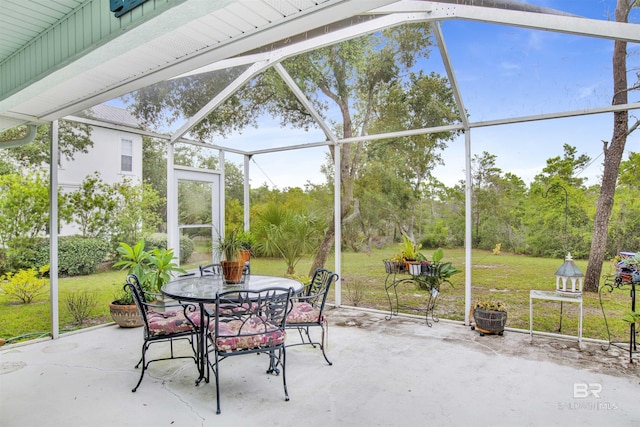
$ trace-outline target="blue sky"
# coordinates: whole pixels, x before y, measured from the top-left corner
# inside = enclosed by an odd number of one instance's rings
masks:
[[[612,94],[611,62],[613,42],[608,40],[464,21],[444,22],[442,29],[466,106],[472,121],[574,110],[610,105]],[[486,151],[497,156],[497,166],[506,172],[512,172],[528,182],[545,167],[547,158],[563,155],[562,145],[566,143],[577,147],[579,153],[584,153],[597,160],[580,176],[589,178],[589,183],[596,183],[601,173],[603,140],[610,141],[612,132],[612,113],[487,128],[473,129],[471,135],[473,155]],[[615,8],[615,0],[550,0],[531,2],[541,6],[559,9],[587,17],[602,19],[612,15]],[[450,185],[452,175],[463,176],[464,142],[462,138],[449,148],[445,154],[447,165],[439,169],[437,178]],[[629,44],[628,51],[632,54],[628,62],[629,70],[635,69],[630,78],[630,83],[634,82],[640,61],[638,46]],[[639,151],[640,134],[631,135],[627,143],[628,150]],[[638,13],[634,12],[629,22],[639,23]],[[638,93],[630,95],[629,102],[640,100]]]
[[[611,59],[614,41],[476,22],[456,20],[443,22],[442,29],[464,103],[472,121],[531,115],[611,105],[612,91]],[[548,158],[562,155],[564,143],[577,147],[579,154],[586,154],[596,161],[580,175],[589,178],[589,184],[596,183],[601,172],[603,140],[610,140],[612,132],[612,113],[475,129],[471,130],[472,156],[486,151],[497,156],[496,165],[505,172],[511,172],[528,182],[545,167]],[[251,169],[251,184],[256,187],[264,183],[281,188],[304,185],[308,181],[318,184],[326,180],[319,170],[326,157],[327,148],[315,148],[255,156]],[[318,129],[307,133],[291,129],[281,129],[277,121],[264,117],[258,130],[251,128],[224,140],[214,141],[226,146],[261,148],[324,141],[324,136]],[[532,0],[528,3],[596,19],[613,19],[616,0]],[[451,143],[443,154],[445,165],[436,169],[435,176],[447,185],[453,185],[464,178],[464,136]],[[628,44],[630,81],[635,82],[635,73],[640,72],[640,46]],[[444,75],[444,68],[438,52],[434,47],[430,58],[421,65],[426,72],[435,71]],[[640,151],[640,129],[627,142],[628,151]],[[640,23],[640,10],[634,10],[629,22]],[[640,102],[640,93],[630,94],[629,102]],[[229,154],[227,159],[242,164],[242,157]],[[631,113],[640,117],[640,110]]]

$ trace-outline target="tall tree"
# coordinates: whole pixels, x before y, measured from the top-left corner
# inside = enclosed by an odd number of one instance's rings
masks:
[[[502,172],[500,168],[496,167],[496,156],[485,151],[480,155],[474,155],[471,167],[472,182],[473,244],[474,247],[479,247],[485,234],[481,232],[481,226],[490,223],[489,219],[497,210],[498,182]]]
[[[612,141],[604,143],[604,166],[601,185],[594,222],[594,228],[584,286],[585,291],[598,292],[603,262],[607,244],[609,222],[613,206],[617,178],[628,135],[640,125],[638,121],[629,127],[629,116],[628,111],[613,112],[613,130]],[[616,40],[614,44],[613,59],[613,105],[627,104],[628,99],[627,65],[626,67],[627,41]],[[615,18],[616,22],[626,23],[632,8],[639,5],[638,0],[618,0],[615,12]]]
[[[284,63],[286,68],[317,109],[322,112],[330,110],[330,106],[337,108],[338,114],[335,118],[335,129],[339,137],[347,138],[369,134],[371,122],[379,112],[390,90],[399,88],[399,84],[419,59],[428,57],[432,42],[429,36],[429,26],[425,24],[412,24],[389,29],[303,54]],[[354,197],[355,182],[362,159],[365,142],[342,145],[340,151],[340,164],[341,204],[339,214],[343,223],[348,223],[358,217],[358,202]],[[330,221],[310,269],[310,273],[324,265],[333,246],[335,231],[335,221]],[[282,106],[296,105],[290,96],[279,98],[279,103],[271,103],[274,112],[283,111]],[[297,120],[299,126],[308,125],[309,113],[302,111]],[[280,114],[285,121],[294,119],[290,114]],[[335,153],[331,145],[330,153],[333,160]],[[416,111],[425,121],[425,116]]]
[[[584,183],[586,179],[575,177],[576,173],[584,169],[590,162],[590,157],[584,154],[578,154],[577,149],[569,144],[563,144],[563,155],[552,157],[546,160],[546,165],[542,172],[536,175],[531,185],[527,202],[527,213],[523,221],[527,227],[527,251],[537,256],[547,256],[564,258],[569,250],[573,255],[582,257],[586,255],[588,245],[585,245],[584,236],[591,226],[589,206],[586,202],[587,193]]]
[[[622,251],[640,248],[640,153],[630,152],[628,160],[621,162],[620,171],[615,197],[615,202],[612,213],[609,229],[607,248],[606,252],[610,257]]]
[[[386,140],[381,142],[369,143],[367,147],[367,157],[378,160],[388,175],[397,177],[407,197],[402,205],[395,205],[392,211],[397,213],[397,227],[414,242],[414,226],[420,203],[434,181],[432,174],[433,169],[443,162],[441,155],[448,141],[455,136],[455,132],[439,132]],[[385,90],[380,91],[378,104],[375,109],[376,114],[371,118],[370,132],[376,134],[399,130],[441,126],[456,122],[459,118],[451,88],[446,79],[434,73],[429,74],[410,72],[407,78],[393,80]]]

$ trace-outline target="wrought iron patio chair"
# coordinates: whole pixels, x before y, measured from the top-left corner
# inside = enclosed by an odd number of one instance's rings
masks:
[[[222,269],[220,264],[209,264],[207,265],[200,265],[199,268],[201,277],[202,276],[212,275],[215,276],[221,276],[222,274]]]
[[[328,332],[328,323],[324,311],[327,296],[332,283],[338,279],[338,275],[327,269],[317,269],[314,273],[313,277],[310,283],[303,288],[302,291],[295,295],[293,299],[293,308],[287,319],[287,328],[296,328],[300,336],[301,342],[291,344],[287,344],[288,347],[302,345],[310,345],[314,347],[319,346],[326,361],[330,365],[332,365],[325,352]],[[321,342],[314,342],[311,338],[309,331],[309,327],[320,327],[322,332],[321,338]]]
[[[124,288],[132,293],[134,301],[143,320],[144,325],[143,332],[144,341],[142,347],[142,354],[140,360],[135,368],[143,367],[137,384],[131,391],[135,392],[141,383],[149,364],[156,361],[173,359],[190,358],[197,364],[197,352],[196,343],[200,321],[200,310],[196,305],[183,303],[165,305],[161,306],[148,301],[150,293],[144,291],[135,275],[131,274],[127,276]],[[146,353],[152,343],[169,342],[170,348],[170,356],[147,360]],[[174,352],[173,341],[183,339],[189,342],[193,354],[176,356]]]
[[[214,320],[211,324],[208,336],[210,343],[207,354],[210,366],[215,376],[217,409],[216,413],[220,415],[220,362],[229,357],[250,354],[259,354],[263,353],[269,355],[269,367],[266,372],[279,374],[281,369],[286,402],[289,398],[286,381],[286,351],[285,344],[286,334],[285,330],[287,314],[290,310],[292,289],[272,287],[257,291],[244,290],[240,291],[229,291],[217,294],[215,309],[211,315]]]

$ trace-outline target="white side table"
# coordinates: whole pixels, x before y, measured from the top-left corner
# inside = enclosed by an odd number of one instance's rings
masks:
[[[577,303],[579,306],[578,333],[578,342],[581,347],[582,339],[583,302],[582,293],[577,293],[573,294],[554,291],[550,291],[530,290],[530,340],[533,340],[533,300],[536,299],[549,300],[563,302]],[[552,336],[557,334],[548,334]]]

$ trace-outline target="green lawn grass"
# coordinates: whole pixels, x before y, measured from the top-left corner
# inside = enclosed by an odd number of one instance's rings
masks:
[[[529,329],[529,293],[530,289],[555,290],[555,272],[564,261],[559,259],[535,258],[504,253],[494,256],[491,251],[474,250],[472,257],[472,299],[499,299],[508,306],[508,327]],[[112,300],[115,292],[124,282],[126,273],[116,270],[107,270],[88,276],[61,278],[59,284],[60,325],[63,331],[110,322],[108,303]],[[395,246],[366,253],[342,253],[341,304],[389,311],[389,303],[384,287],[386,276],[383,261],[399,251]],[[18,337],[29,338],[50,331],[50,313],[48,292],[27,305],[17,304],[0,291],[0,337],[6,339]],[[444,261],[450,261],[462,272],[451,277],[452,286],[443,285],[437,303],[435,314],[440,318],[463,321],[465,306],[465,249],[446,249]],[[630,309],[629,288],[603,293],[602,298],[613,341],[628,341],[629,326],[621,320],[622,314]],[[598,293],[584,293],[583,336],[591,338],[608,339]],[[76,325],[65,304],[68,294],[79,291],[95,292],[97,300],[90,319],[85,325]],[[560,303],[536,300],[534,308],[534,330],[557,333],[560,319]],[[286,266],[283,260],[255,258],[251,262],[252,274],[285,276]],[[562,334],[577,335],[577,304],[564,303],[563,308]],[[425,303],[426,293],[409,284],[399,289],[401,297],[414,307]],[[296,265],[296,273],[307,276],[312,259],[304,258]],[[612,273],[611,266],[606,262],[602,274]],[[586,261],[576,261],[581,270],[586,272]],[[335,261],[328,259],[327,267],[332,269]],[[195,268],[199,262],[193,262],[184,268]],[[332,291],[330,301],[336,301]],[[424,253],[430,255],[432,251],[426,249]]]

